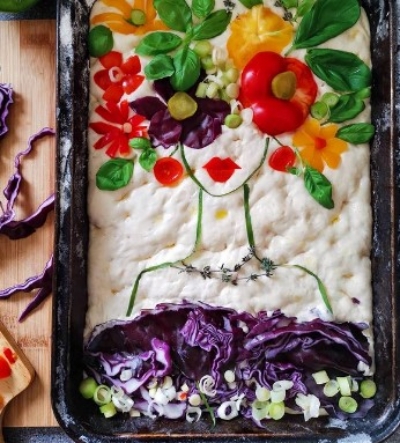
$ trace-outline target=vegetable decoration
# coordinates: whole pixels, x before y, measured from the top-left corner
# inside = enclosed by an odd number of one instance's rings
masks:
[[[315,100],[318,89],[310,70],[305,64],[296,59],[283,57],[273,52],[260,52],[251,59],[242,72],[241,83],[240,100],[245,107],[251,107],[254,115],[253,121],[261,131],[270,135],[275,135],[295,131],[307,118],[311,106]]]
[[[269,313],[261,312],[254,316],[247,312],[238,312],[232,309],[212,306],[202,303],[184,302],[180,304],[160,304],[151,310],[146,310],[132,320],[112,321],[95,328],[84,350],[85,367],[90,377],[84,380],[80,387],[81,395],[101,406],[113,402],[119,412],[150,415],[154,407],[158,415],[168,419],[184,417],[191,423],[191,412],[199,418],[203,412],[211,415],[212,420],[230,420],[240,414],[262,428],[268,425],[268,420],[282,418],[286,407],[304,415],[305,420],[320,416],[319,405],[331,416],[343,419],[351,417],[363,418],[374,403],[376,385],[359,370],[360,362],[368,368],[372,363],[368,350],[368,340],[363,333],[365,324],[327,322],[319,319],[300,323],[278,311]],[[347,397],[358,403],[356,408],[341,407],[343,394],[339,390],[332,396],[323,395],[324,385],[337,380],[348,381],[361,380],[360,387],[354,388]],[[312,398],[317,404],[316,412],[310,408],[309,402]],[[267,409],[270,414],[255,410]],[[324,377],[314,374],[324,372]],[[245,382],[250,379],[255,381],[250,384]]]
[[[117,12],[108,12],[99,14],[92,17],[91,24],[94,25],[104,23],[113,31],[128,35],[131,34],[144,35],[151,31],[168,29],[166,25],[160,20],[156,18],[157,14],[153,4],[153,0],[134,0],[132,7],[126,0],[101,0],[106,5],[111,6],[119,11]]]
[[[204,165],[203,168],[206,169],[210,177],[216,182],[223,183],[229,180],[237,169],[241,169],[240,166],[235,163],[231,158],[227,158],[223,159],[219,157],[214,157]]]
[[[157,93],[164,101],[157,97],[151,96],[139,98],[131,102],[130,105],[134,111],[143,116],[150,121],[148,132],[151,141],[154,147],[162,146],[166,148],[182,143],[191,148],[197,149],[201,149],[212,143],[222,133],[222,125],[226,116],[230,113],[230,108],[229,104],[222,100],[216,100],[208,98],[199,98],[195,96],[196,85],[183,96],[181,93],[175,93],[167,79],[154,81],[154,88]],[[190,102],[192,107],[195,111],[193,115],[183,116],[187,118],[178,119],[173,117],[174,111],[174,106],[173,102],[175,101],[175,107],[181,110],[183,105],[187,107],[189,100],[187,96],[191,98]],[[180,94],[180,98],[176,96]]]
[[[243,69],[255,55],[261,52],[271,52],[280,53],[292,40],[294,30],[292,25],[273,12],[268,8],[261,5],[256,5],[250,9],[247,13],[240,15],[230,24],[231,34],[227,42],[227,48],[230,56],[236,67]]]
[[[166,186],[173,186],[177,184],[182,178],[184,173],[184,169],[182,165],[179,161],[172,157],[164,157],[157,160],[154,166],[154,175],[158,182]]]
[[[124,61],[120,52],[112,51],[99,58],[100,63],[104,69],[99,70],[94,76],[94,81],[104,92],[102,98],[106,101],[119,102],[124,94],[130,94],[136,90],[142,83],[145,76],[139,75],[141,68],[141,66],[139,57],[133,55]]]

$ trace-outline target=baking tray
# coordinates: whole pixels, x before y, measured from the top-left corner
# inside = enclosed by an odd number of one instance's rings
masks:
[[[77,389],[82,376],[82,355],[83,333],[87,303],[87,252],[88,248],[87,189],[87,129],[88,78],[89,72],[86,36],[88,31],[89,13],[94,0],[60,0],[58,8],[58,182],[56,216],[53,353],[52,366],[52,401],[55,414],[61,426],[74,441],[93,442],[114,442],[131,441],[144,442],[169,441],[173,442],[202,441],[225,442],[235,440],[247,442],[340,442],[379,442],[385,440],[394,432],[400,421],[400,345],[398,285],[400,281],[399,229],[400,179],[400,156],[398,135],[400,127],[400,56],[399,52],[400,0],[364,0],[363,4],[370,19],[372,39],[373,82],[372,93],[372,117],[378,131],[372,143],[371,167],[373,214],[374,218],[372,259],[374,306],[374,327],[376,354],[376,378],[379,387],[375,405],[366,418],[344,422],[323,417],[305,423],[301,415],[268,424],[266,429],[258,429],[246,420],[239,419],[219,424],[214,429],[207,419],[194,424],[183,421],[150,420],[145,418],[131,420],[121,416],[108,420],[101,417],[95,405],[82,399]]]

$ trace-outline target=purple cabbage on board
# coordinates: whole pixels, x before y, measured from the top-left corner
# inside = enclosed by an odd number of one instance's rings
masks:
[[[145,117],[150,121],[148,132],[151,141],[154,147],[162,146],[168,148],[177,144],[182,143],[190,148],[201,149],[212,143],[222,132],[222,125],[226,116],[230,113],[230,107],[228,103],[222,100],[196,97],[195,92],[197,84],[187,92],[196,102],[198,106],[196,113],[191,117],[181,120],[177,120],[172,117],[165,103],[172,97],[175,92],[172,88],[168,79],[154,81],[154,88],[156,92],[163,100],[157,97],[152,96],[142,97],[130,103],[131,108],[137,113]]]
[[[6,124],[6,119],[8,115],[9,111],[8,110],[9,106],[13,103],[13,91],[12,86],[8,84],[0,83],[0,138],[8,132],[8,128]]]
[[[294,400],[298,393],[322,396],[317,385],[312,386],[312,373],[324,368],[331,377],[342,375],[352,375],[361,379],[363,375],[356,369],[360,361],[372,365],[368,341],[363,332],[365,325],[328,322],[318,319],[298,324],[295,318],[288,318],[278,310],[269,315],[261,311],[256,317],[246,312],[239,313],[232,309],[212,306],[201,303],[184,302],[180,304],[161,304],[152,310],[144,310],[133,320],[114,320],[96,327],[89,338],[84,351],[85,368],[100,382],[119,386],[133,398],[143,411],[153,411],[152,415],[168,415],[162,412],[153,412],[158,406],[147,398],[146,381],[161,374],[171,376],[177,391],[184,382],[190,387],[190,392],[196,392],[198,382],[204,375],[211,375],[216,383],[216,395],[208,400],[211,406],[216,406],[236,395],[244,397],[248,404],[241,409],[242,415],[252,418],[249,404],[256,398],[254,380],[264,387],[271,388],[275,381],[292,380],[293,386],[287,393],[287,406],[300,410]],[[349,416],[338,409],[337,400],[325,399],[324,405],[332,416],[343,418]],[[357,416],[364,416],[374,402],[359,397],[360,407]],[[235,371],[236,380],[234,388],[226,382],[223,375],[227,369]],[[119,375],[125,369],[132,369],[132,378],[122,382]],[[172,402],[172,406],[176,413],[176,403]]]
[[[14,162],[15,166],[15,173],[11,176],[3,193],[7,200],[7,205],[5,210],[0,201],[0,208],[2,212],[0,215],[0,234],[6,235],[12,240],[22,239],[32,234],[45,223],[48,213],[53,210],[54,206],[55,195],[52,195],[43,202],[34,213],[22,220],[15,220],[15,215],[14,206],[20,191],[20,187],[23,179],[21,168],[22,158],[33,150],[35,142],[46,135],[54,135],[55,131],[50,128],[44,128],[29,139],[27,149],[17,155]],[[53,257],[51,257],[41,274],[28,278],[24,283],[15,285],[0,291],[0,299],[7,299],[18,292],[30,292],[33,290],[38,289],[33,299],[22,312],[19,318],[19,322],[23,320],[45,300],[52,293],[53,269]]]
[[[5,210],[0,201],[0,210],[3,212],[0,215],[0,234],[4,234],[13,240],[24,238],[29,236],[45,223],[48,213],[52,211],[54,207],[54,202],[55,196],[53,195],[46,199],[33,214],[22,220],[15,220],[15,213],[14,208],[15,202],[19,194],[21,185],[23,178],[21,170],[22,162],[22,158],[27,155],[32,151],[36,141],[47,135],[54,135],[54,131],[50,128],[44,128],[29,139],[27,149],[17,154],[14,161],[15,171],[9,180],[7,185],[3,192],[7,200],[7,204]]]

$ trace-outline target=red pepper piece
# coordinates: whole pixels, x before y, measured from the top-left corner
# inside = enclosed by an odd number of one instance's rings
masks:
[[[210,177],[216,182],[224,183],[231,178],[234,173],[236,169],[241,169],[241,167],[234,162],[230,157],[223,159],[219,157],[214,157],[202,167],[206,169]]]

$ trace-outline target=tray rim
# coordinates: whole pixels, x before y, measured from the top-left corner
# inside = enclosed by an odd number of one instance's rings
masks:
[[[78,422],[71,411],[66,396],[68,385],[65,377],[71,364],[69,351],[73,345],[75,333],[70,317],[72,302],[66,289],[71,289],[71,271],[68,266],[74,258],[68,246],[75,240],[79,240],[71,208],[72,192],[59,177],[71,178],[75,169],[83,166],[74,162],[72,150],[76,135],[76,123],[82,121],[82,115],[77,117],[74,113],[75,108],[67,106],[66,98],[70,97],[71,91],[79,90],[79,82],[67,73],[88,69],[84,62],[76,59],[73,45],[65,45],[65,39],[60,29],[60,22],[68,17],[70,28],[81,40],[83,31],[76,23],[76,18],[80,16],[84,10],[90,7],[94,0],[60,0],[57,13],[58,31],[58,113],[59,118],[57,140],[58,150],[57,167],[58,183],[56,212],[55,261],[54,304],[53,313],[52,384],[52,403],[54,412],[59,423],[66,433],[77,441],[106,442],[119,442],[128,438],[138,441],[159,441],[166,438],[164,434],[140,435],[127,434],[118,436],[100,435],[89,428],[89,423]],[[390,302],[395,313],[400,313],[397,299],[400,270],[399,237],[400,229],[399,209],[400,199],[400,165],[399,142],[395,135],[400,126],[400,81],[396,83],[396,78],[400,78],[399,36],[400,0],[375,0],[386,6],[389,13],[391,48],[397,47],[397,53],[390,53],[393,71],[387,80],[392,92],[392,99],[390,113],[392,125],[389,131],[391,139],[394,143],[390,152],[391,156],[390,181],[393,187],[388,204],[393,225],[390,240],[392,247],[390,257],[393,272],[390,283],[392,289]],[[389,352],[396,367],[393,367],[391,384],[395,400],[377,427],[372,441],[377,442],[385,440],[395,431],[400,422],[400,383],[398,370],[400,365],[400,350],[398,345],[400,334],[398,322],[392,317],[392,333],[387,335],[392,348]],[[265,441],[266,436],[275,442],[298,441],[319,441],[321,436],[317,435],[304,438],[293,435],[275,437],[268,434],[248,434],[244,438],[250,442]],[[217,441],[223,441],[238,435],[226,434],[201,434],[171,435],[168,440],[179,441],[211,439]],[[376,227],[372,235],[377,236]],[[64,344],[66,348],[61,347],[60,343]],[[328,436],[324,441],[330,441]]]

